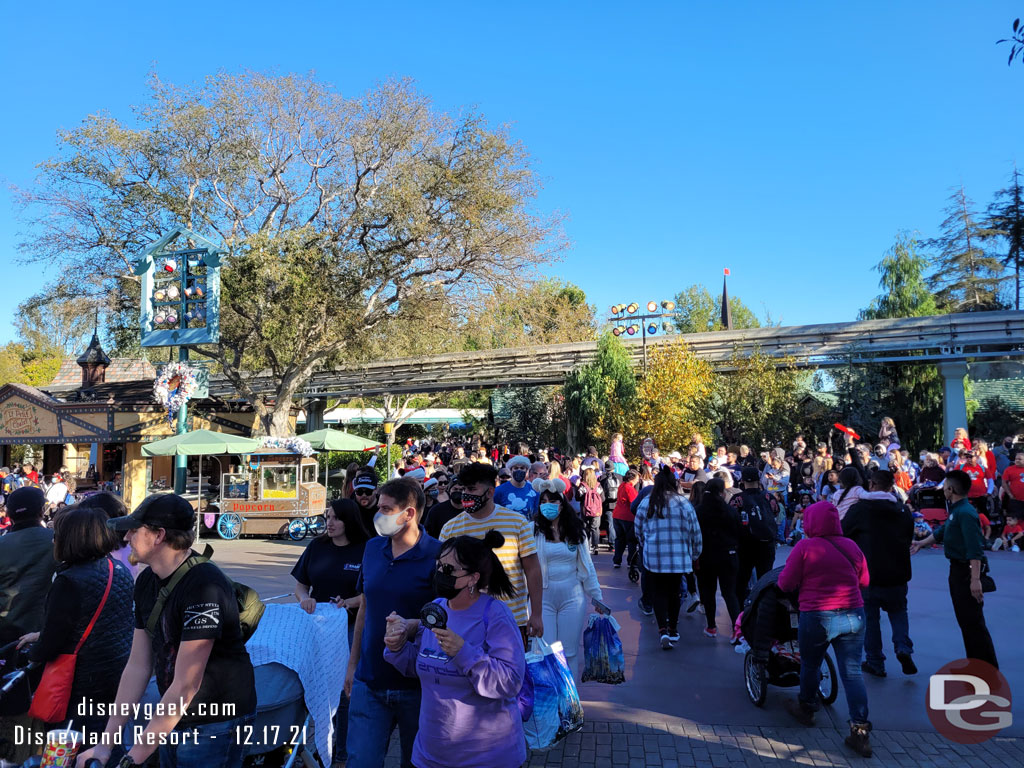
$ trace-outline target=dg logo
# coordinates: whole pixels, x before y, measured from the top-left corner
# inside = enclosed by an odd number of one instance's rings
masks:
[[[973,659],[959,659],[945,665],[930,677],[927,696],[927,709],[930,720],[937,731],[949,740],[962,744],[976,744],[988,740],[1012,724],[1010,687],[1005,677],[994,667],[986,662]]]

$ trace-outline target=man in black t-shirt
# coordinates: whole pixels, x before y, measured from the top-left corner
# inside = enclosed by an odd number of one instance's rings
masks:
[[[111,519],[107,526],[124,533],[135,559],[151,566],[140,574],[135,585],[135,630],[130,657],[120,680],[116,703],[121,706],[138,704],[154,670],[161,699],[143,734],[123,734],[123,744],[131,749],[117,767],[126,768],[141,764],[159,749],[161,765],[205,765],[241,768],[247,729],[254,721],[256,702],[253,668],[244,644],[235,594],[228,578],[211,562],[189,562],[194,535],[195,515],[190,504],[178,495],[151,495],[129,516]],[[80,765],[93,758],[105,763],[127,718],[115,714],[107,721],[107,740],[77,758]],[[150,633],[149,628],[161,588],[169,584],[182,566],[187,569],[170,592]]]
[[[353,481],[353,497],[359,509],[364,527],[372,536],[375,531],[373,522],[377,509],[377,494],[378,478],[375,470],[371,465],[358,469]]]

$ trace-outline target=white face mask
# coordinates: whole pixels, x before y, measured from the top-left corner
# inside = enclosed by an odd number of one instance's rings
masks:
[[[375,514],[373,519],[374,527],[378,534],[387,537],[393,537],[402,531],[405,527],[408,521],[399,523],[398,519],[404,514],[404,511],[397,514],[389,515],[379,512]]]

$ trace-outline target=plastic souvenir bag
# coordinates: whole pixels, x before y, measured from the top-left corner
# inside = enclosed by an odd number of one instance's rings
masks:
[[[584,670],[581,677],[582,682],[593,681],[610,684],[619,684],[625,682],[625,669],[622,645],[617,633],[621,625],[612,617],[593,613],[589,616],[588,626],[584,632]]]
[[[580,730],[583,724],[583,712],[578,693],[560,643],[549,645],[541,639],[532,640],[530,652],[526,656],[527,671],[533,680],[534,690],[534,704],[532,713],[523,726],[529,748],[537,750],[551,747],[570,733]]]

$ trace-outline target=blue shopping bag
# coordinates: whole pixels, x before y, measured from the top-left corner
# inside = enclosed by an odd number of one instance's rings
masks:
[[[621,626],[613,617],[594,613],[590,615],[588,625],[584,633],[584,658],[585,664],[581,682],[593,681],[610,684],[619,684],[625,682],[625,669],[622,645],[617,633]]]
[[[523,726],[529,748],[537,750],[551,747],[570,733],[580,730],[583,724],[583,712],[578,693],[560,643],[550,645],[541,639],[535,638],[531,643],[530,652],[526,654],[527,671],[533,682],[534,690],[533,713],[524,721]]]

